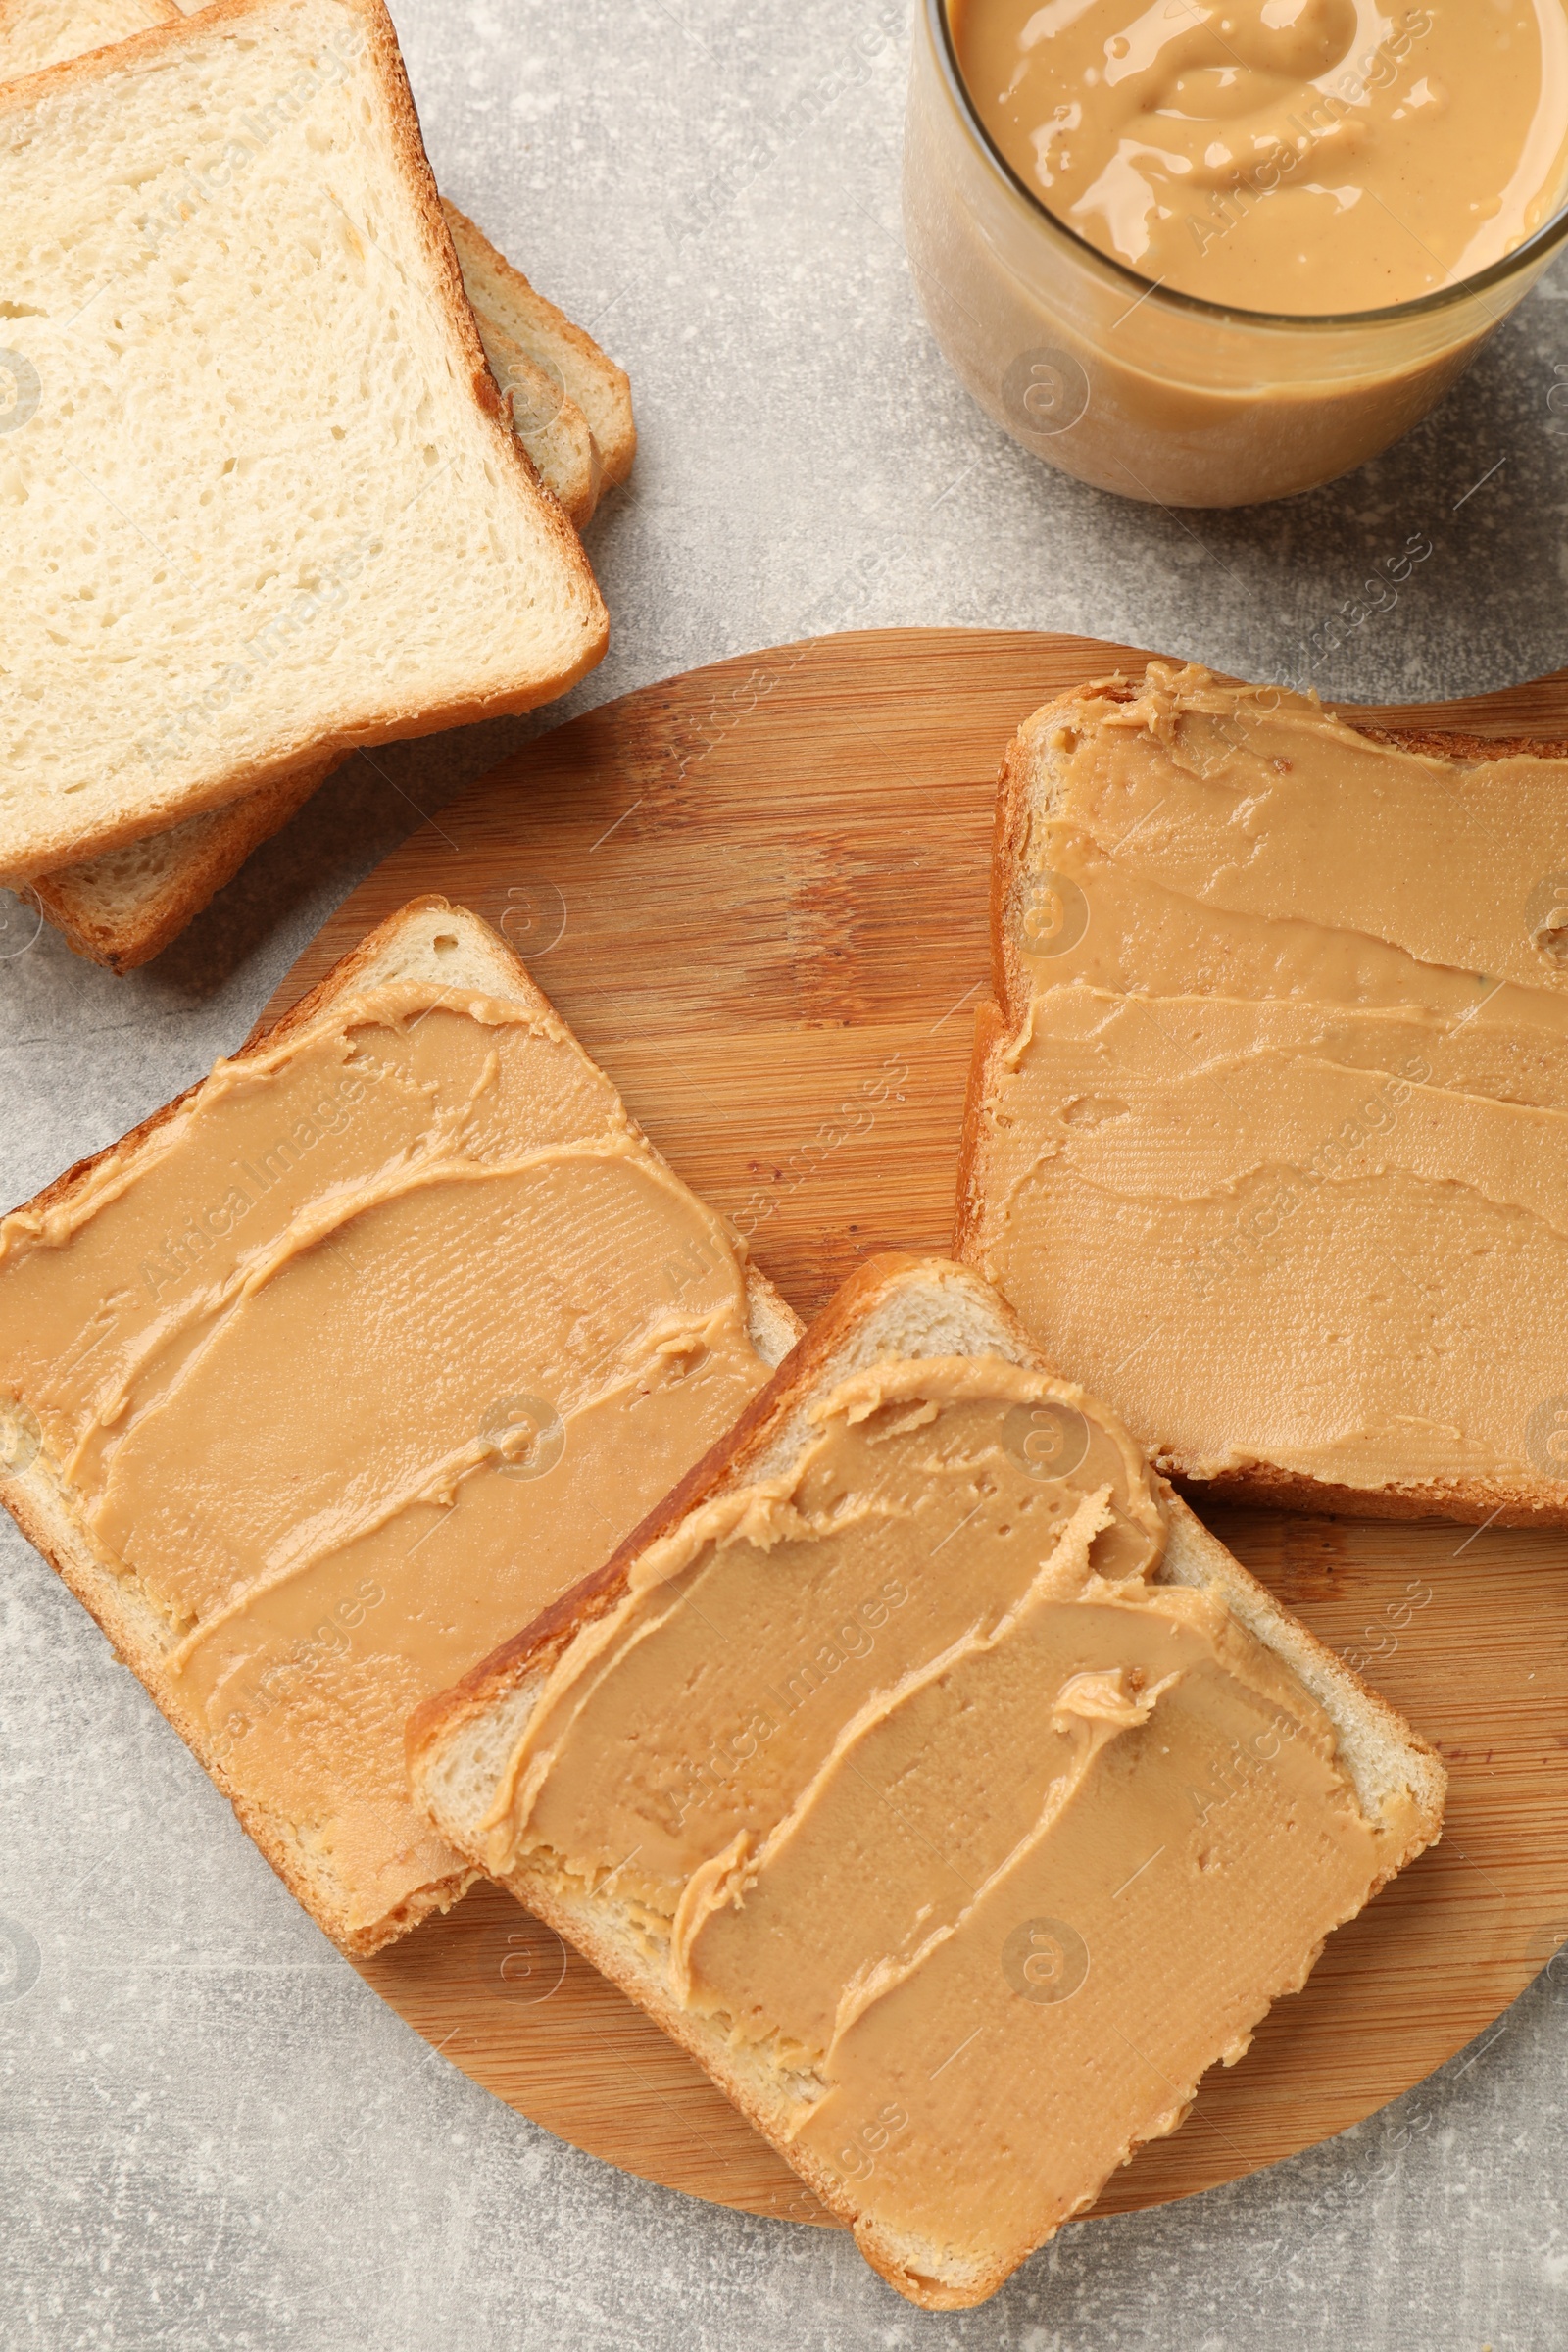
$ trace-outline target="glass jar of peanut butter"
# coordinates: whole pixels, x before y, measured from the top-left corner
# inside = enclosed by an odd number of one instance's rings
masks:
[[[1382,13],[1372,0],[1157,0],[1142,10],[1123,0],[922,0],[912,61],[905,163],[905,226],[917,286],[942,351],[985,410],[1027,449],[1096,486],[1170,506],[1239,506],[1306,491],[1366,461],[1424,416],[1533,282],[1568,230],[1568,0],[1454,0]]]

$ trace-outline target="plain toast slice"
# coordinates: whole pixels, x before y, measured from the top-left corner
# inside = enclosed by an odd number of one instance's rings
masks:
[[[394,33],[379,0],[225,0],[197,17],[58,67],[0,91],[0,156],[11,155],[14,414],[5,456],[29,527],[12,555],[21,623],[16,674],[25,676],[0,806],[0,876],[24,881],[279,780],[313,759],[535,705],[564,690],[603,655],[605,611],[575,536],[522,460],[488,370],[422,150]],[[122,162],[111,179],[80,162],[108,147]],[[50,188],[51,222],[34,219],[38,186]],[[172,429],[182,397],[190,403],[190,429]]]
[[[54,871],[31,886],[42,912],[76,952],[121,973],[139,967],[170,945],[262,842],[282,827],[338,762],[313,761],[291,778],[100,857]],[[623,395],[629,424],[629,393],[622,373],[568,320],[559,332],[550,323],[563,316],[527,288],[532,307],[523,314],[550,368],[542,367],[501,326],[475,312],[481,339],[516,434],[541,478],[579,532],[592,516],[603,477],[597,444],[579,408],[563,389],[557,353],[564,348],[590,379]],[[173,0],[13,0],[0,15],[0,78],[18,78],[182,17]],[[517,322],[511,286],[528,287],[518,271],[498,269],[494,250],[465,221],[497,298]]]

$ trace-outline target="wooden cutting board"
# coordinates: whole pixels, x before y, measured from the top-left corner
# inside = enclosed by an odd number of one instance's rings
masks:
[[[559,728],[478,782],[401,847],[340,907],[271,1000],[274,1018],[372,925],[415,895],[440,892],[502,929],[676,1169],[747,1232],[760,1262],[807,1317],[869,1250],[948,1248],[972,1006],[988,986],[987,881],[995,776],[1005,741],[1024,714],[1065,686],[1147,658],[1127,648],[1062,635],[900,630],[822,638],[725,662],[637,692]],[[1488,2026],[1568,1937],[1568,1537],[1213,1510],[1210,1522],[1246,1564],[1441,1746],[1452,1778],[1446,1838],[1330,1944],[1302,1995],[1278,2003],[1244,2062],[1210,2076],[1185,2128],[1142,2152],[1102,2198],[1102,2213],[1159,2203],[1248,2173],[1344,2130],[1421,2080]],[[826,2223],[813,2197],[684,2056],[545,1928],[489,1886],[359,1970],[418,2033],[493,2093],[569,2141],[645,2178],[752,2211]],[[1475,701],[1357,714],[1482,733],[1568,738],[1568,672]]]

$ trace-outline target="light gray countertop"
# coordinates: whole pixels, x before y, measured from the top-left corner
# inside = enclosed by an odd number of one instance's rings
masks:
[[[427,143],[442,187],[630,368],[642,438],[636,471],[590,536],[615,633],[604,667],[546,717],[383,756],[390,783],[356,762],[159,963],[122,982],[79,962],[0,894],[1,1198],[13,1203],[164,1102],[241,1037],[272,986],[334,905],[428,808],[536,727],[686,666],[791,638],[831,591],[836,626],[931,623],[1069,629],[1159,647],[1261,677],[1298,667],[1300,641],[1416,532],[1434,548],[1389,610],[1350,633],[1317,674],[1328,694],[1390,701],[1483,690],[1568,663],[1568,419],[1547,405],[1568,355],[1568,265],[1539,286],[1435,416],[1384,459],[1319,494],[1256,512],[1175,516],[1087,490],[1024,456],[981,416],[935,353],[903,258],[898,182],[907,34],[903,2],[625,0],[394,0]],[[1544,2352],[1568,2342],[1568,1960],[1445,2073],[1353,2133],[1237,2185],[1148,2215],[1070,2228],[979,2313],[930,2318],[900,2303],[841,2238],[710,2209],[613,2173],[511,2114],[420,2043],[328,1948],[73,1598],[6,1522],[0,1526],[5,1825],[0,1909],[36,1942],[37,1981],[0,2007],[6,2137],[0,2339],[20,2352],[489,2352],[493,2348],[1003,2346],[1025,2352],[1286,2352],[1332,2343],[1377,2352]]]

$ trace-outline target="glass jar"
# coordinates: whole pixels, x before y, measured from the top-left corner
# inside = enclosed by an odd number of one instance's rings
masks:
[[[1233,507],[1285,497],[1327,482],[1386,448],[1432,408],[1530,286],[1568,233],[1568,206],[1503,260],[1458,285],[1385,309],[1334,316],[1282,316],[1224,308],[1152,282],[1088,243],[1052,215],[998,152],[972,105],[956,60],[946,0],[921,0],[914,37],[905,151],[904,205],[908,254],[924,308],[943,354],[986,412],[1024,447],[1095,486],[1170,507]]]

